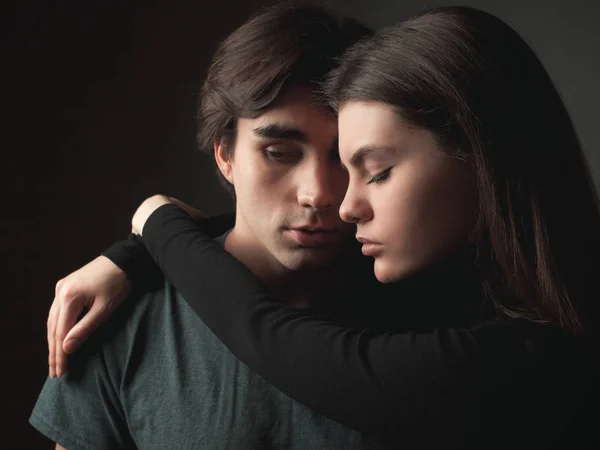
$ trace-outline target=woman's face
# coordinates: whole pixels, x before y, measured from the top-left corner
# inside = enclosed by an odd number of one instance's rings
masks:
[[[363,243],[363,254],[375,258],[374,271],[378,280],[385,283],[396,281],[417,270],[436,261],[467,241],[474,222],[476,207],[476,194],[474,170],[470,162],[454,158],[439,151],[430,132],[408,126],[389,105],[379,102],[350,101],[344,104],[339,113],[339,144],[341,160],[349,174],[349,186],[340,210],[341,219],[357,224],[357,239]]]

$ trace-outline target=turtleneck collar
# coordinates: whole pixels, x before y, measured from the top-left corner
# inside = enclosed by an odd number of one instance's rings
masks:
[[[370,276],[350,283],[345,290],[347,295],[344,304],[338,302],[336,309],[343,315],[359,321],[362,326],[369,325],[394,331],[414,331],[429,330],[438,327],[457,327],[468,326],[478,321],[485,319],[484,298],[481,281],[473,261],[473,248],[465,246],[431,265],[403,279],[391,284],[384,284],[377,282],[373,274],[372,259],[370,263]],[[367,266],[361,265],[361,270],[365,270]]]

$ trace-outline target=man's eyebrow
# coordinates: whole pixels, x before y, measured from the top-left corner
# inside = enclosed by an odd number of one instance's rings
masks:
[[[365,158],[372,156],[378,156],[387,154],[391,153],[395,151],[392,147],[380,146],[365,146],[360,148],[354,153],[350,159],[350,164],[356,167],[362,163]]]
[[[296,141],[304,143],[308,143],[308,135],[303,131],[296,127],[289,125],[278,123],[273,123],[268,125],[258,127],[253,130],[253,133],[259,137],[275,139],[283,139]]]

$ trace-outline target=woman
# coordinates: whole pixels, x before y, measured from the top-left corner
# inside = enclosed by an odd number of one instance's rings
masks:
[[[153,257],[209,327],[244,362],[286,394],[343,424],[395,446],[427,448],[442,444],[455,448],[580,448],[585,431],[585,403],[593,391],[598,289],[594,276],[600,254],[600,219],[598,200],[576,133],[567,112],[546,71],[525,42],[501,20],[472,8],[438,8],[377,34],[350,50],[328,84],[328,93],[339,113],[340,157],[349,174],[349,186],[340,214],[344,220],[354,223],[365,254],[374,258],[375,276],[384,283],[418,279],[422,286],[439,282],[440,270],[465,282],[444,300],[462,306],[469,295],[484,318],[467,326],[446,327],[417,333],[388,333],[346,326],[295,313],[270,296],[242,265],[197,230],[187,214],[174,205],[153,209],[163,202],[154,198],[137,211],[133,222]],[[231,273],[232,283],[227,286],[211,282],[214,269]],[[224,301],[205,304],[201,299],[212,296]],[[445,196],[461,200],[444,206]]]

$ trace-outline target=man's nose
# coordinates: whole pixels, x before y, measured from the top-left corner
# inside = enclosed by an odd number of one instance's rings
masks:
[[[300,184],[298,194],[298,201],[301,206],[317,210],[321,210],[331,208],[336,204],[336,192],[334,192],[333,174],[326,164],[314,164],[307,168],[301,175]]]

